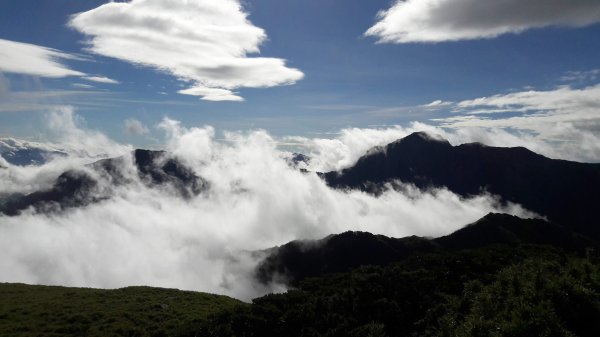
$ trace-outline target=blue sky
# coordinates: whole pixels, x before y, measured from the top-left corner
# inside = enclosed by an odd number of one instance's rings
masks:
[[[440,15],[419,7],[418,0],[395,4],[387,0],[246,0],[241,9],[255,27],[262,28],[268,37],[258,45],[261,54],[248,53],[247,57],[261,57],[287,60],[284,67],[302,72],[302,79],[291,73],[280,78],[280,84],[236,85],[229,89],[245,101],[206,101],[200,96],[183,95],[177,92],[191,86],[181,76],[154,66],[136,64],[126,57],[116,58],[90,49],[85,42],[95,35],[83,32],[98,32],[95,21],[84,22],[77,28],[68,25],[71,15],[96,9],[108,1],[48,0],[8,0],[0,2],[0,39],[51,48],[74,57],[58,61],[66,68],[92,76],[109,78],[120,83],[102,83],[87,80],[80,76],[51,77],[23,73],[0,65],[0,135],[24,138],[43,138],[44,114],[55,105],[70,105],[85,120],[88,127],[100,130],[117,140],[142,146],[152,144],[159,132],[153,127],[167,116],[188,125],[211,125],[220,130],[266,129],[275,136],[294,135],[309,136],[316,133],[334,132],[346,127],[369,127],[409,123],[415,121],[454,127],[509,128],[556,138],[543,123],[568,123],[598,135],[590,125],[599,125],[600,115],[596,89],[600,57],[600,7],[592,0],[569,6],[569,1],[556,1],[556,9],[547,9],[548,15],[518,8],[520,1],[507,1],[507,8],[482,8],[483,13],[497,12],[496,18],[481,21],[481,13]],[[124,121],[130,119],[146,127],[150,132],[125,132]],[[384,32],[365,37],[365,32],[379,22],[384,25]],[[472,0],[443,0],[458,11]],[[413,22],[420,14],[431,19],[423,27]],[[472,99],[492,97],[497,99],[474,103]],[[389,8],[387,20],[376,14]],[[166,48],[179,42],[164,38]],[[0,45],[0,54],[11,52],[9,47]],[[221,73],[215,72],[210,80],[220,81]],[[232,43],[245,43],[242,38],[232,38]],[[21,105],[33,101],[37,103],[26,108]],[[442,101],[429,107],[422,106],[438,100]],[[544,2],[537,0],[530,3],[533,7]],[[498,27],[513,27],[504,33]],[[205,78],[196,74],[192,81]],[[581,106],[588,108],[582,116]],[[118,24],[128,26],[128,20]]]

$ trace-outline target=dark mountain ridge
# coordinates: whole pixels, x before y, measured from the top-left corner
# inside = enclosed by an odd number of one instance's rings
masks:
[[[294,285],[306,278],[320,276],[324,274],[346,272],[364,265],[384,265],[403,260],[414,254],[421,253],[446,252],[467,249],[474,249],[496,245],[504,245],[515,246],[523,244],[547,245],[582,254],[589,248],[598,248],[597,242],[574,232],[562,226],[550,223],[541,219],[524,219],[506,214],[490,213],[481,219],[449,235],[433,239],[415,236],[400,238],[394,238],[363,232],[346,232],[336,235],[331,235],[321,240],[295,241],[267,250],[267,256],[258,266],[256,272],[257,279],[264,283],[276,281]]]
[[[100,183],[95,176],[84,170],[70,170],[63,173],[58,177],[54,185],[48,190],[34,192],[26,195],[18,194],[10,195],[0,199],[0,212],[10,216],[18,215],[21,211],[31,208],[42,212],[58,210],[82,206],[110,198],[112,187],[130,183],[131,179],[124,170],[126,164],[127,156],[100,160],[86,166],[96,174],[102,176],[109,184],[108,189]],[[165,151],[154,151],[137,149],[131,153],[135,170],[139,179],[148,187],[167,186],[185,199],[207,190],[210,184],[176,159],[170,158]]]
[[[397,181],[413,184],[422,189],[434,187],[446,187],[451,191],[465,197],[487,192],[501,197],[503,201],[517,203],[530,210],[545,216],[553,222],[558,223],[595,238],[600,238],[600,227],[597,207],[600,203],[600,164],[591,164],[551,159],[535,153],[523,147],[505,148],[487,146],[477,143],[453,146],[447,141],[432,137],[425,133],[418,132],[382,147],[375,148],[359,159],[355,165],[339,172],[329,172],[321,175],[329,185],[336,188],[359,189],[373,193],[380,193],[386,183]]]

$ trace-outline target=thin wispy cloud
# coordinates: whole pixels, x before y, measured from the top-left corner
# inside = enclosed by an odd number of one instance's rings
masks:
[[[200,96],[203,100],[216,101],[240,101],[244,99],[234,90],[240,88],[261,88],[292,84],[304,77],[300,70],[286,66],[286,61],[278,58],[254,57],[248,55],[259,53],[259,47],[267,38],[265,31],[251,23],[241,3],[236,0],[195,0],[191,1],[175,0],[134,0],[130,2],[111,2],[91,10],[72,16],[69,25],[87,36],[88,50],[98,54],[153,68],[158,71],[169,73],[187,84],[189,88],[178,91],[182,94]]]
[[[389,9],[382,11],[378,14],[378,22],[367,31],[365,35],[374,37],[384,43],[438,42],[490,38],[509,33],[519,33],[534,28],[553,26],[568,27],[581,27],[600,22],[600,2],[593,0],[582,0],[578,1],[568,0],[530,0],[526,1],[514,0],[408,0],[396,1]]]
[[[600,76],[600,69],[590,69],[592,70],[580,71],[569,71],[562,76],[560,80],[564,82],[579,82],[596,81]]]
[[[107,77],[101,76],[86,76],[82,78],[89,81],[100,83],[111,84],[119,84],[120,82],[116,80]]]
[[[54,108],[64,106],[65,102],[76,102],[80,107],[95,105],[97,100],[100,101],[100,96],[108,94],[94,89],[94,87],[79,83],[75,83],[71,86],[80,90],[50,90],[28,91],[12,91],[7,89],[4,93],[0,92],[0,113],[5,112],[44,112]]]
[[[88,89],[93,89],[96,88],[92,85],[80,83],[74,83],[70,86],[77,88]]]
[[[420,107],[431,110],[434,110],[446,107],[452,106],[453,104],[453,102],[449,101],[436,100],[426,104],[420,106]]]
[[[131,118],[124,121],[124,129],[127,134],[132,135],[144,135],[149,133],[150,131],[147,126],[142,123],[142,122],[136,119]]]

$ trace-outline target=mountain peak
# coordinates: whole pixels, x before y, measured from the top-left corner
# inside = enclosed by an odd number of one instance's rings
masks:
[[[406,157],[407,153],[416,154],[424,152],[430,153],[445,153],[452,150],[453,146],[445,139],[438,135],[432,134],[421,131],[412,133],[407,136],[389,144],[382,149],[388,154],[395,153],[401,157]]]
[[[432,134],[422,131],[417,131],[419,132],[414,132],[407,136],[393,143],[406,145],[411,144],[415,145],[428,144],[437,144],[447,146],[452,146],[447,140],[442,137],[438,135]]]

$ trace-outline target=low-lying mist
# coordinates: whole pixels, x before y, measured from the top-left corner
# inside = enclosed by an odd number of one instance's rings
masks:
[[[315,239],[349,230],[365,231],[397,237],[410,235],[431,236],[445,235],[491,212],[504,212],[527,217],[532,215],[517,205],[502,206],[494,197],[486,194],[464,199],[445,189],[436,189],[423,192],[408,185],[401,191],[390,189],[377,197],[358,191],[342,191],[329,188],[316,173],[302,172],[289,164],[287,152],[280,149],[278,141],[264,131],[224,133],[224,139],[217,140],[212,127],[185,128],[176,121],[165,119],[159,126],[166,134],[165,149],[210,184],[209,189],[189,199],[184,199],[166,186],[148,186],[135,174],[132,160],[124,160],[122,170],[130,175],[129,184],[114,186],[107,177],[97,176],[101,189],[109,190],[112,197],[101,202],[60,212],[41,214],[31,210],[14,217],[0,216],[0,282],[16,282],[109,288],[137,285],[160,286],[225,294],[246,300],[267,292],[284,290],[281,285],[264,286],[256,283],[252,275],[260,254],[250,253],[297,239]],[[310,170],[321,171],[349,166],[372,146],[395,140],[414,130],[397,128],[390,130],[348,130],[334,140],[293,138],[296,143],[305,142],[304,147],[312,159],[305,167]],[[69,168],[86,169],[83,164],[95,161],[88,154],[57,158],[41,166],[19,167],[0,160],[0,191],[7,193],[25,193],[49,187],[60,173]],[[85,147],[101,149],[104,155],[128,155],[133,147],[114,143],[101,133],[80,128],[73,121],[73,112],[65,111],[52,118],[64,118],[65,136],[85,139]]]

